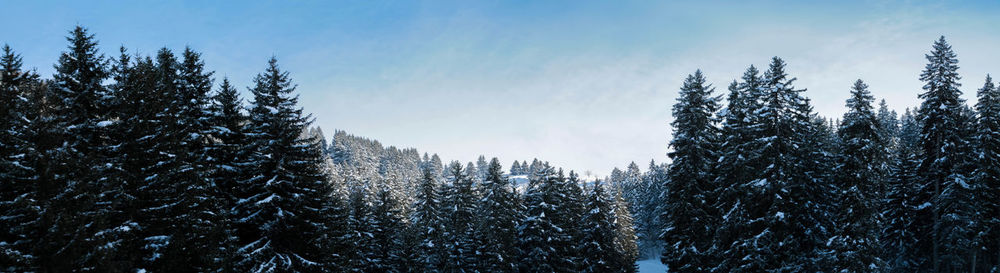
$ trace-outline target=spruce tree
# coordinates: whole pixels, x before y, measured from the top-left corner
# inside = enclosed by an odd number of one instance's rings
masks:
[[[405,268],[404,254],[402,233],[406,227],[400,205],[390,190],[386,188],[383,188],[378,191],[372,213],[371,231],[372,235],[372,245],[374,249],[371,256],[366,258],[372,261],[372,272],[404,272]]]
[[[966,144],[959,130],[963,124],[963,114],[964,100],[960,98],[958,69],[956,55],[942,36],[934,45],[931,53],[926,56],[928,63],[920,77],[925,84],[919,98],[923,99],[917,117],[921,124],[920,145],[923,150],[923,156],[917,173],[923,179],[917,203],[917,224],[923,229],[917,234],[927,234],[919,240],[917,247],[921,256],[929,257],[929,264],[918,266],[923,270],[932,270],[932,272],[953,271],[966,271],[970,269],[966,259],[970,256],[972,232],[969,228],[973,211],[971,205],[972,195],[969,177],[959,169],[962,164],[960,150]]]
[[[311,116],[303,115],[301,109],[297,107],[297,96],[292,95],[295,89],[286,72],[279,70],[276,58],[271,58],[265,71],[254,78],[254,86],[251,91],[255,97],[250,112],[247,134],[250,142],[251,161],[246,166],[253,174],[250,179],[241,182],[241,198],[237,203],[235,218],[244,229],[239,239],[240,246],[238,250],[242,257],[237,263],[240,268],[249,271],[270,271],[303,272],[321,271],[329,267],[333,249],[316,239],[327,233],[334,224],[321,212],[333,205],[331,197],[333,191],[324,168],[324,155],[320,148],[320,140],[313,137],[301,137],[311,120]]]
[[[35,270],[35,255],[31,249],[37,241],[37,236],[35,222],[39,213],[38,202],[36,195],[35,170],[29,160],[33,150],[29,142],[29,134],[27,93],[32,84],[38,81],[38,76],[32,72],[22,69],[22,58],[5,43],[0,54],[0,104],[5,106],[0,112],[0,189],[0,247],[0,270],[14,272]]]
[[[980,234],[982,249],[981,253],[986,255],[980,258],[985,266],[975,265],[982,267],[983,272],[988,272],[1000,270],[1000,202],[996,201],[1000,198],[1000,168],[997,164],[1000,160],[1000,91],[994,84],[991,77],[987,76],[984,85],[977,93],[978,101],[976,105],[977,116],[976,137],[977,152],[976,156],[977,168],[973,176],[975,183],[978,187],[976,199],[982,202],[979,210],[981,225],[979,230]],[[996,253],[996,255],[987,255],[991,253]]]
[[[482,197],[480,202],[476,229],[481,237],[480,243],[482,247],[480,251],[480,268],[486,272],[517,272],[518,261],[517,234],[517,226],[523,210],[518,196],[503,171],[498,159],[493,158],[488,165],[485,178],[481,187]]]
[[[232,267],[235,257],[235,224],[232,214],[232,209],[237,204],[239,192],[238,184],[244,177],[245,160],[247,155],[244,149],[247,145],[247,137],[243,130],[248,118],[242,113],[243,108],[242,101],[237,90],[231,85],[228,79],[224,78],[219,86],[217,91],[212,95],[207,118],[210,138],[206,148],[207,157],[205,161],[209,168],[209,179],[217,190],[216,198],[223,210],[219,212],[222,217],[221,222],[217,223],[224,233],[225,237],[220,248],[221,260],[217,262],[224,267]]]
[[[98,52],[96,39],[82,27],[77,26],[67,38],[70,43],[67,51],[62,53],[56,66],[50,99],[54,109],[52,125],[45,134],[50,138],[42,145],[48,161],[42,171],[47,172],[39,182],[38,200],[44,200],[40,205],[44,208],[39,218],[39,227],[46,229],[37,245],[38,261],[42,271],[63,272],[94,265],[92,261],[83,263],[94,255],[92,245],[81,239],[103,228],[94,222],[94,194],[99,187],[95,181],[99,181],[101,173],[105,168],[98,149],[106,144],[106,140],[98,126],[105,119],[108,112],[102,99],[107,98],[107,91],[103,83],[108,77],[107,60]]]
[[[614,254],[612,262],[613,272],[634,273],[638,271],[636,262],[638,255],[638,246],[636,242],[637,237],[635,232],[633,219],[628,207],[628,204],[620,194],[620,190],[614,191],[614,203],[613,203],[615,222],[615,235]]]
[[[560,179],[565,179],[558,176],[554,169],[546,164],[538,163],[525,194],[525,218],[518,227],[519,246],[521,253],[520,264],[521,272],[575,272],[572,257],[565,256],[568,248],[573,247],[573,242],[569,241],[569,235],[557,225],[563,204],[563,198],[559,194]]]
[[[459,162],[454,162],[449,165],[448,177],[451,183],[446,188],[445,198],[443,204],[446,221],[444,236],[445,247],[447,252],[442,272],[476,272],[476,260],[477,242],[475,221],[477,216],[477,209],[476,205],[478,198],[474,188],[472,179],[462,167]]]
[[[891,163],[887,180],[885,208],[883,212],[885,220],[881,241],[882,247],[885,251],[883,259],[886,263],[886,271],[894,273],[916,272],[919,265],[924,264],[926,257],[919,256],[917,245],[921,236],[920,227],[915,225],[916,214],[920,208],[917,197],[920,186],[920,178],[917,173],[921,155],[919,144],[920,125],[908,108],[901,117],[898,143],[893,153],[894,161]]]
[[[444,259],[442,250],[445,243],[443,238],[444,226],[444,219],[442,203],[440,199],[440,190],[432,168],[426,166],[423,170],[423,177],[418,187],[415,203],[412,206],[412,212],[410,220],[413,231],[416,235],[418,243],[417,245],[418,261],[422,266],[424,272],[439,272],[443,265]]]
[[[712,164],[716,162],[717,129],[714,114],[718,107],[712,94],[713,90],[699,69],[693,75],[689,75],[681,87],[680,96],[673,109],[674,119],[672,125],[674,137],[670,144],[673,149],[669,155],[672,160],[668,174],[671,182],[666,191],[667,195],[663,218],[666,222],[663,236],[666,246],[661,260],[675,272],[706,272],[713,266],[704,256],[712,244],[711,237],[703,235],[711,233],[711,228],[715,223],[711,216],[716,214],[708,201],[712,199]]]
[[[218,271],[225,267],[221,263],[225,258],[224,250],[228,235],[224,208],[226,198],[211,176],[217,167],[212,165],[210,152],[210,137],[213,132],[210,121],[212,117],[209,107],[213,72],[205,71],[200,54],[187,47],[182,54],[183,58],[178,65],[178,90],[170,105],[176,116],[168,126],[177,137],[178,145],[174,147],[177,162],[170,174],[172,178],[176,201],[181,208],[173,214],[175,227],[174,236],[178,242],[177,253],[169,262],[183,265],[199,271]]]
[[[840,139],[841,147],[839,161],[836,167],[839,204],[836,217],[837,227],[835,236],[831,241],[837,255],[834,270],[838,272],[869,272],[883,267],[880,258],[878,236],[880,232],[880,199],[882,195],[885,156],[889,152],[885,147],[884,130],[872,107],[873,98],[868,90],[868,85],[858,79],[851,88],[850,97],[846,103],[848,110],[845,114],[837,132]]]
[[[720,152],[719,159],[714,167],[716,176],[713,196],[717,196],[712,206],[719,210],[719,228],[713,235],[713,245],[706,256],[713,259],[715,266],[711,272],[733,272],[745,262],[754,261],[734,258],[749,255],[751,245],[743,244],[741,239],[746,235],[743,231],[748,219],[749,193],[744,187],[751,175],[757,173],[751,159],[756,157],[751,150],[746,148],[750,141],[756,138],[757,131],[752,120],[755,116],[751,115],[755,109],[759,108],[758,95],[762,85],[759,72],[754,66],[750,66],[743,75],[740,82],[734,81],[728,86],[727,105],[720,113],[722,119]],[[664,183],[671,183],[668,179]],[[665,184],[664,189],[670,185]]]
[[[617,250],[615,245],[617,228],[613,201],[600,182],[597,182],[587,198],[586,207],[586,212],[582,220],[584,224],[583,237],[579,247],[582,259],[580,268],[582,272],[596,273],[601,272],[616,272],[614,268]]]

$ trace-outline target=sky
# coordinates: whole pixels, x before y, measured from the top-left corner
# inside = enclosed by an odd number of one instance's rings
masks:
[[[896,111],[917,106],[922,84],[918,79],[933,41],[944,34],[959,57],[964,96],[972,102],[987,73],[1000,73],[1000,1],[754,1],[157,1],[0,1],[0,40],[22,54],[26,65],[51,78],[52,66],[67,44],[64,37],[76,25],[86,26],[96,36],[105,55],[116,56],[121,45],[138,54],[154,54],[161,46],[181,51],[186,45],[202,53],[208,68],[215,71],[217,84],[225,76],[242,88],[250,85],[252,77],[264,69],[267,59],[274,55],[298,86],[299,102],[329,136],[336,130],[379,140],[386,145],[416,148],[422,152],[437,153],[445,160],[473,161],[480,155],[499,158],[507,167],[511,161],[538,158],[558,166],[602,176],[635,160],[644,169],[650,160],[668,162],[671,110],[684,77],[700,68],[719,94],[751,64],[764,68],[774,55],[788,62],[788,70],[822,116],[841,117],[851,84],[859,77],[868,83],[874,96],[885,100]]]

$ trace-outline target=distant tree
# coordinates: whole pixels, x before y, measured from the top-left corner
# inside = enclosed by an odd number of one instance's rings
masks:
[[[603,185],[597,182],[587,198],[585,216],[581,219],[584,223],[583,240],[579,242],[581,257],[581,272],[615,272],[616,246],[616,235],[617,229],[614,205],[614,201],[604,189]]]
[[[459,162],[454,162],[449,165],[449,178],[451,182],[446,188],[443,206],[446,217],[444,237],[444,241],[447,254],[442,272],[477,272],[476,253],[478,246],[475,221],[477,216],[477,202],[478,198],[472,180]]]
[[[519,197],[508,179],[503,173],[499,160],[493,158],[487,167],[486,175],[480,190],[482,197],[478,207],[476,231],[481,238],[479,242],[481,247],[480,251],[480,268],[486,272],[517,272],[519,253],[517,246],[517,227],[522,216],[523,209]]]

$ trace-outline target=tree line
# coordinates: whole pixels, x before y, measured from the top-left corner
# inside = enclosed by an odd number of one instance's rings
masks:
[[[740,79],[729,84],[724,106],[700,70],[685,79],[673,111],[671,150],[662,211],[664,250],[660,259],[674,272],[997,272],[1000,268],[1000,135],[1000,92],[989,76],[976,94],[978,101],[970,107],[961,96],[956,55],[943,37],[935,42],[919,79],[924,83],[920,106],[899,116],[882,101],[877,110],[868,85],[859,79],[850,86],[846,113],[836,122],[818,116],[786,71],[786,63],[776,56],[764,72],[751,65]]]
[[[313,119],[297,105],[296,86],[272,57],[248,89],[253,98],[247,105],[227,78],[217,85],[198,52],[186,47],[179,55],[164,47],[153,56],[132,55],[123,46],[115,59],[99,53],[97,41],[84,27],[75,27],[67,37],[68,47],[60,56],[50,80],[22,67],[21,57],[5,45],[0,61],[0,214],[0,271],[23,272],[634,272],[637,253],[629,208],[617,187],[600,182],[590,183],[543,162],[513,169],[531,174],[527,185],[515,187],[496,159],[463,166],[458,161],[443,165],[438,157],[419,159],[415,150],[388,149],[378,166],[351,162],[372,157],[351,155],[350,142],[366,142],[338,135],[329,147],[317,129],[308,128]],[[418,169],[420,177],[409,177]]]

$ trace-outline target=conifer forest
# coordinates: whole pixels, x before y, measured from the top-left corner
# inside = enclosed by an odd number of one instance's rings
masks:
[[[278,57],[263,58],[249,87],[237,86],[207,67],[198,48],[160,49],[149,55],[121,46],[117,52],[101,52],[99,36],[79,25],[69,31],[51,77],[44,77],[31,68],[49,64],[26,64],[17,48],[2,46],[0,62],[0,272],[545,272],[638,272],[640,260],[658,260],[671,272],[790,272],[981,273],[1000,272],[1000,89],[988,75],[975,87],[960,85],[960,60],[944,36],[928,42],[920,75],[913,75],[924,87],[911,93],[921,104],[890,107],[863,79],[842,83],[844,101],[811,102],[782,57],[772,57],[766,67],[750,66],[727,86],[713,86],[701,70],[691,71],[680,86],[661,87],[679,95],[673,105],[662,105],[673,113],[664,147],[643,147],[662,151],[670,160],[627,165],[598,180],[540,159],[518,159],[509,164],[486,154],[473,162],[447,161],[431,151],[395,147],[339,130],[327,137],[301,105],[294,74],[284,71]],[[844,116],[824,117],[812,110],[815,103],[846,105]],[[974,96],[975,102],[962,99],[963,92]]]

